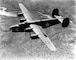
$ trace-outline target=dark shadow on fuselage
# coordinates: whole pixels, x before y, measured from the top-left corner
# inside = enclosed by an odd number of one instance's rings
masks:
[[[55,20],[43,21],[36,22],[32,23],[28,23],[22,24],[16,27],[13,27],[11,28],[12,32],[27,32],[26,29],[26,28],[30,27],[30,24],[35,24],[41,26],[42,28],[46,28],[60,23],[58,20],[58,19]],[[31,32],[31,31],[30,30],[30,32]]]
[[[46,28],[52,26],[60,23],[60,20],[59,22],[58,19],[55,20],[43,21],[39,22],[31,23],[29,24],[35,24],[41,26],[43,27],[41,28]]]

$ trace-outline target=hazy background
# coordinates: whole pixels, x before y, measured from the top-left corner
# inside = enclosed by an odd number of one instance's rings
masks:
[[[70,24],[67,28],[63,28],[61,25],[62,24],[56,24],[58,25],[51,26],[45,29],[44,28],[45,32],[49,35],[49,37],[52,41],[56,47],[57,49],[57,51],[55,52],[50,51],[44,43],[39,39],[31,40],[29,36],[29,33],[23,32],[24,33],[17,32],[19,33],[14,33],[10,31],[5,31],[8,30],[9,26],[11,26],[11,25],[19,23],[20,18],[19,17],[15,18],[10,17],[0,16],[0,59],[5,60],[5,59],[10,60],[20,60],[18,59],[22,60],[27,59],[33,60],[31,59],[36,60],[62,60],[62,59],[67,60],[74,60],[75,58],[75,46],[76,42],[75,44],[76,38],[76,28],[75,13],[75,1],[73,0],[47,0],[48,1],[44,0],[0,0],[1,3],[0,4],[1,8],[2,6],[7,8],[7,11],[11,11],[17,13],[15,12],[20,11],[18,4],[20,2],[24,4],[33,15],[32,14],[33,19],[40,19],[40,15],[35,11],[39,11],[43,13],[49,14],[51,17],[52,10],[57,7],[58,8],[60,9],[60,14],[63,16],[67,16],[72,20],[72,24],[71,22]]]

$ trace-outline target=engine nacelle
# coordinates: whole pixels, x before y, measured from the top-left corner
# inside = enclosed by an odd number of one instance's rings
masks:
[[[14,26],[16,27],[12,27],[9,29],[13,32],[20,32],[19,26]]]
[[[32,28],[25,28],[25,32],[32,32],[33,31]]]
[[[21,22],[23,22],[27,20],[25,18],[21,18],[20,21]]]
[[[36,34],[31,34],[30,38],[33,39],[39,39],[38,35]]]
[[[23,15],[23,13],[17,13],[18,18],[19,17],[22,17]]]

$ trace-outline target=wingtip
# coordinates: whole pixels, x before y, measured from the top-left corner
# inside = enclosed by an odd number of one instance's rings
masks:
[[[51,50],[53,51],[57,51],[56,47],[55,49]]]
[[[22,3],[19,3],[17,4],[22,5]]]
[[[52,47],[51,50],[52,51],[57,51],[56,47]]]

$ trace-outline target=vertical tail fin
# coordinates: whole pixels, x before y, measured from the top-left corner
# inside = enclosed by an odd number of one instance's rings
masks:
[[[54,9],[53,9],[52,13],[52,17],[55,18],[55,15],[59,16],[59,10],[60,9],[56,8]]]
[[[70,23],[70,19],[68,18],[64,18],[64,19],[62,23],[62,27],[68,27],[69,23]]]

